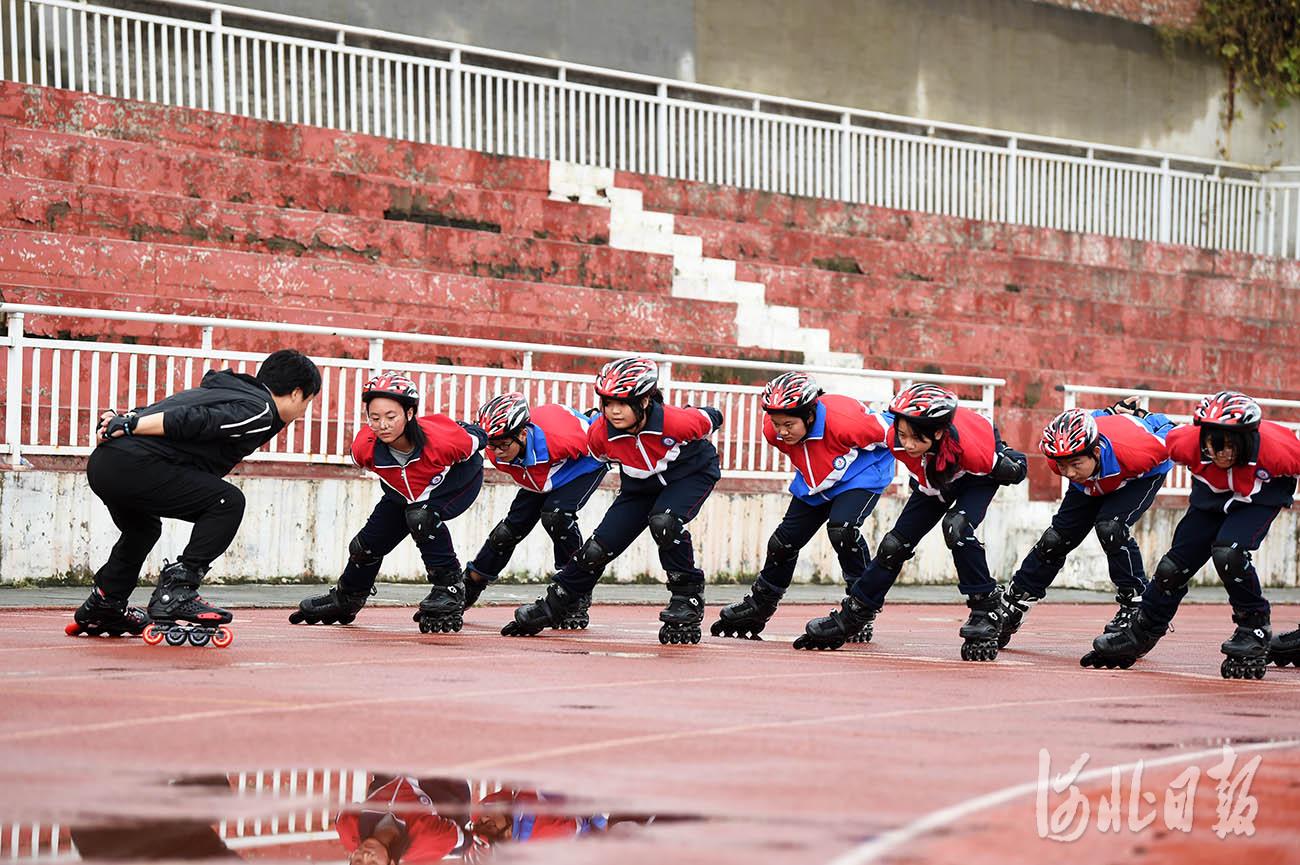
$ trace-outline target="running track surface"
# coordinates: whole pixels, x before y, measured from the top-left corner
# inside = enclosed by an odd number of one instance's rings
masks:
[[[1036,607],[1010,649],[991,665],[961,662],[956,631],[966,611],[958,606],[892,605],[878,618],[875,642],[834,652],[795,652],[789,644],[819,607],[782,607],[761,642],[710,638],[691,648],[658,644],[656,607],[596,606],[589,631],[511,640],[498,635],[509,608],[476,608],[457,635],[420,635],[405,608],[368,608],[351,628],[288,626],[285,610],[238,610],[231,649],[146,647],[141,640],[69,639],[62,631],[70,610],[0,611],[0,808],[3,821],[63,822],[133,816],[199,815],[158,782],[185,775],[288,766],[357,768],[502,780],[588,799],[592,811],[633,811],[703,817],[575,844],[536,844],[512,848],[510,862],[722,863],[1007,862],[1222,862],[1237,856],[1268,862],[1300,861],[1300,669],[1272,667],[1262,682],[1220,679],[1218,644],[1232,631],[1226,606],[1188,606],[1154,654],[1129,671],[1081,670],[1077,660],[1110,614],[1110,607],[1051,604]],[[1238,752],[1234,776],[1256,755],[1254,836],[1216,837],[1216,783],[1203,775],[1194,800],[1192,832],[1169,831],[1162,817],[1170,781],[1190,765],[1208,769],[1220,762],[1225,741]],[[1072,844],[1039,839],[1036,805],[1041,748],[1049,749],[1052,773],[1065,772],[1084,752],[1091,756],[1077,785],[1091,808],[1088,830]],[[1130,767],[1121,774],[1124,802],[1119,833],[1097,831],[1097,808],[1112,787],[1110,768],[1147,760],[1138,790],[1154,795],[1138,804],[1138,816],[1160,814],[1144,831],[1129,830]],[[1274,624],[1290,629],[1300,610],[1277,606]],[[1053,790],[1049,810],[1067,801]]]

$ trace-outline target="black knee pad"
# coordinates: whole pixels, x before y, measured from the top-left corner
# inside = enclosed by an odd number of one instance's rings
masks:
[[[1064,537],[1054,528],[1049,526],[1034,545],[1034,552],[1045,562],[1054,562],[1064,559],[1068,551],[1068,546]]]
[[[1222,580],[1237,579],[1246,576],[1249,572],[1251,564],[1251,557],[1250,552],[1234,544],[1215,544],[1212,548],[1211,557],[1214,565]]]
[[[950,549],[956,548],[964,539],[973,535],[974,527],[964,512],[954,510],[947,513],[941,521],[942,532],[945,544]]]
[[[670,547],[679,541],[686,525],[679,517],[669,512],[659,512],[651,515],[648,519],[649,530],[656,544],[661,548]]]
[[[1164,555],[1155,568],[1152,580],[1158,587],[1167,594],[1173,594],[1183,589],[1190,580],[1192,573],[1179,564],[1168,555]]]
[[[574,558],[574,564],[590,573],[599,573],[613,560],[614,556],[596,536],[592,536],[582,546]]]
[[[799,553],[799,548],[781,538],[778,532],[774,532],[769,538],[767,546],[767,559],[769,563],[779,564],[795,560]]]
[[[553,538],[561,537],[576,525],[577,514],[573,512],[557,511],[546,511],[541,514],[540,523],[548,535]]]
[[[418,540],[429,539],[442,524],[440,517],[433,509],[422,504],[416,504],[407,507],[405,511],[405,517],[408,529],[413,538]]]
[[[862,536],[858,526],[847,523],[830,523],[827,528],[827,534],[833,549],[840,555],[849,554],[863,549]]]
[[[1119,552],[1125,548],[1131,537],[1128,526],[1124,520],[1116,517],[1099,521],[1095,526],[1095,532],[1102,547],[1107,553]]]
[[[359,534],[351,540],[349,547],[349,558],[351,563],[360,567],[365,567],[379,564],[383,559],[371,551],[364,543]]]
[[[914,555],[913,547],[893,531],[887,533],[881,541],[876,554],[876,562],[885,569],[891,571],[898,570],[909,559]]]
[[[523,538],[507,522],[503,520],[492,529],[486,540],[486,544],[499,553],[510,553]]]

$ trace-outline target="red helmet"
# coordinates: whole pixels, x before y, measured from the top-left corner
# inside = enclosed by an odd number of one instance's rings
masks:
[[[1039,444],[1040,451],[1049,458],[1057,460],[1065,459],[1088,452],[1096,445],[1099,439],[1099,433],[1096,421],[1090,412],[1078,408],[1065,411],[1055,417],[1044,429]]]
[[[497,396],[484,405],[479,411],[477,417],[478,425],[483,428],[490,439],[512,436],[529,423],[530,411],[526,398],[522,393],[514,392]]]
[[[926,427],[936,428],[944,426],[951,422],[958,406],[958,398],[955,393],[937,385],[926,383],[916,383],[902,390],[894,397],[889,406],[889,412]]]
[[[768,382],[761,395],[761,405],[764,412],[802,413],[816,404],[819,397],[824,393],[813,377],[803,372],[795,371],[782,374]]]
[[[1193,423],[1198,426],[1221,427],[1246,431],[1257,429],[1262,419],[1262,410],[1256,401],[1238,391],[1222,391],[1203,398],[1195,410],[1193,416]]]
[[[362,388],[361,399],[366,405],[375,397],[384,397],[396,400],[407,408],[418,408],[420,394],[416,385],[404,375],[394,371],[384,371],[368,380]]]
[[[627,400],[647,395],[658,386],[658,373],[657,364],[651,359],[640,357],[630,357],[611,361],[603,366],[596,378],[595,389],[599,396],[612,399]]]

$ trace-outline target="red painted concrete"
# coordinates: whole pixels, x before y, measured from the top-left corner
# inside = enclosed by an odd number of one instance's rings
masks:
[[[494,778],[590,798],[607,809],[706,815],[710,822],[653,827],[648,832],[574,846],[540,846],[519,853],[528,862],[826,862],[866,841],[943,809],[1038,779],[1039,748],[1048,748],[1057,773],[1088,752],[1090,769],[1196,753],[1230,743],[1293,740],[1300,671],[1272,669],[1262,682],[1219,679],[1217,643],[1231,630],[1226,607],[1186,607],[1173,634],[1130,672],[1082,670],[1076,660],[1110,612],[1102,607],[1047,604],[1036,608],[1014,646],[991,665],[957,660],[959,606],[891,605],[879,619],[875,643],[833,653],[795,653],[788,643],[817,608],[781,609],[762,643],[707,638],[697,647],[661,647],[653,607],[596,607],[589,632],[516,641],[495,634],[509,608],[476,608],[459,636],[420,636],[405,609],[371,609],[350,629],[290,627],[282,610],[238,610],[230,650],[148,648],[138,640],[69,640],[60,630],[71,611],[0,612],[3,713],[0,720],[0,813],[19,821],[172,814],[265,814],[260,801],[184,797],[157,782],[184,774],[263,768],[327,766]],[[1299,843],[1296,749],[1265,750],[1253,790],[1259,806],[1254,839],[1216,839],[1213,784],[1202,779],[1192,833],[1091,833],[1074,845],[1039,840],[1032,792],[910,838],[885,861],[1218,861],[1258,851],[1284,862]],[[1142,789],[1162,792],[1181,764],[1150,771]],[[1109,781],[1082,786],[1095,805]],[[1275,610],[1277,622],[1292,622],[1300,610]],[[1188,757],[1204,769],[1217,760]]]

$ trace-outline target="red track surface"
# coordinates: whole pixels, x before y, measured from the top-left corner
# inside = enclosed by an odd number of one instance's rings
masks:
[[[475,609],[460,635],[421,636],[404,609],[368,609],[352,628],[290,627],[282,610],[240,610],[231,649],[147,647],[140,640],[70,639],[61,632],[69,614],[46,610],[0,612],[0,812],[6,820],[70,822],[90,816],[211,815],[213,802],[197,805],[156,782],[180,775],[282,766],[328,766],[501,779],[592,800],[592,810],[698,815],[707,821],[658,826],[612,839],[516,847],[508,861],[587,862],[907,862],[1218,862],[1240,854],[1271,863],[1300,858],[1300,746],[1280,744],[1300,737],[1300,670],[1272,668],[1263,682],[1224,681],[1218,675],[1218,644],[1231,631],[1225,607],[1188,607],[1153,656],[1128,672],[1083,670],[1076,661],[1111,610],[1095,606],[1046,605],[1036,608],[1014,646],[991,665],[957,660],[960,607],[896,605],[881,615],[874,644],[828,653],[793,652],[788,643],[817,608],[784,607],[761,643],[708,638],[698,647],[660,647],[653,607],[596,607],[588,632],[520,640],[497,636],[508,608]],[[1034,796],[1041,748],[1049,748],[1055,774],[1088,752],[1087,772],[1141,760],[1166,762],[1146,769],[1139,790],[1154,792],[1155,824],[1136,834],[1127,828],[1132,771],[1123,773],[1122,831],[1097,832],[1098,799],[1112,788],[1108,771],[1079,784],[1091,807],[1090,829],[1074,844],[1038,839]],[[1167,784],[1188,765],[1213,766],[1226,739],[1238,748],[1237,772],[1257,753],[1263,759],[1249,793],[1258,800],[1254,837],[1217,838],[1214,781],[1201,777],[1191,834],[1166,830],[1162,817]],[[1298,610],[1278,608],[1274,621],[1288,628]],[[1051,794],[1053,810],[1067,797]]]

